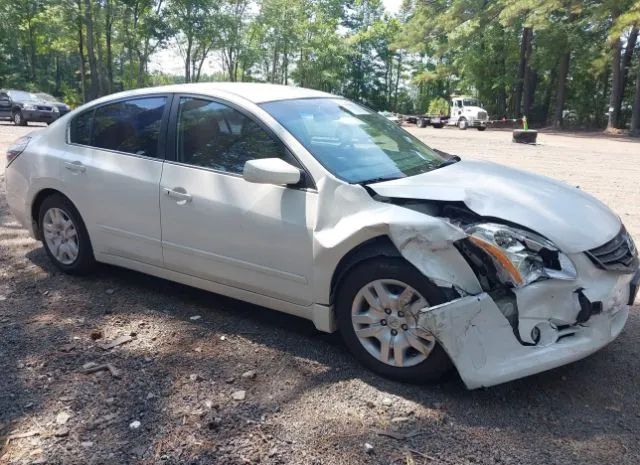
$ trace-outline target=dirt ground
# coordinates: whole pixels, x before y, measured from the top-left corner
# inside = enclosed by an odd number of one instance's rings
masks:
[[[338,336],[318,333],[311,323],[251,305],[106,265],[90,278],[67,277],[52,268],[40,244],[30,239],[7,212],[2,160],[0,174],[0,464],[347,464],[638,464],[640,460],[640,308],[634,306],[626,329],[614,343],[591,357],[565,367],[489,389],[467,392],[456,375],[436,386],[405,385],[382,379],[359,366],[347,353]],[[623,138],[615,140],[599,136],[540,134],[538,146],[512,145],[509,132],[426,128],[410,130],[435,147],[462,156],[481,158],[521,167],[567,181],[597,195],[619,213],[635,237],[640,239],[640,144]],[[27,130],[0,123],[0,151]],[[104,351],[99,345],[123,336],[131,341]],[[110,364],[115,371],[84,372],[102,364]]]

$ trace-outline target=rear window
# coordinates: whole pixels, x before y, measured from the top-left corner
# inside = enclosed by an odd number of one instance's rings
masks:
[[[96,109],[93,126],[92,146],[99,148],[152,157],[157,157],[158,141],[160,127],[166,101],[165,97],[148,98],[122,101],[100,107]]]
[[[72,120],[70,126],[70,142],[83,145],[91,145],[91,133],[94,110],[89,111],[79,115]]]
[[[157,157],[158,151],[158,143],[162,118],[166,104],[167,97],[148,97],[121,101],[101,106],[96,109],[79,115],[73,119],[70,125],[70,142],[84,145],[88,145],[96,148],[128,153],[149,157]]]

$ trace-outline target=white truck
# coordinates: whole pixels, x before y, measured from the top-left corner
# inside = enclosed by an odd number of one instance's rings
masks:
[[[416,124],[420,127],[425,127],[430,125],[436,128],[441,128],[445,125],[459,127],[459,129],[464,130],[471,127],[483,131],[487,128],[488,120],[488,114],[483,108],[479,100],[471,97],[463,96],[455,96],[451,98],[450,107],[448,115],[425,115],[416,117]]]
[[[474,98],[463,96],[456,96],[451,99],[450,113],[447,125],[458,126],[458,128],[464,130],[470,127],[476,128],[480,131],[485,131],[488,121],[488,113],[483,109],[480,101]]]

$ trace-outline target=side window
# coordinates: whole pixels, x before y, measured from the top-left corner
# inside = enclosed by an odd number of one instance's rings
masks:
[[[83,145],[91,145],[91,132],[94,110],[89,110],[75,117],[70,124],[70,142]]]
[[[288,156],[285,147],[264,130],[254,121],[235,109],[220,103],[202,99],[183,97],[179,103],[177,121],[177,158],[180,162],[241,175],[246,161],[265,158],[281,158],[294,163]]]
[[[91,145],[95,147],[150,157],[157,157],[158,141],[161,123],[167,97],[148,97],[128,100],[102,106],[96,109],[93,124],[93,135]]]

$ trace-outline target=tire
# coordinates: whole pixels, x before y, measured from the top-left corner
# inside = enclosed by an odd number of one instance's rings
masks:
[[[440,129],[444,128],[443,127],[443,124],[439,123],[441,124],[433,124],[433,128]]]
[[[530,144],[535,144],[537,140],[537,130],[523,130],[517,129],[513,131],[513,142],[519,143]]]
[[[67,198],[60,194],[53,194],[46,198],[39,207],[38,222],[44,248],[47,254],[56,267],[67,273],[80,275],[89,273],[94,268],[96,263],[94,257],[91,242],[83,220],[75,207]],[[59,223],[54,220],[61,215],[63,222],[70,221],[74,231],[69,227],[64,229],[58,228]],[[60,252],[63,246],[69,253]],[[56,244],[58,244],[58,255],[55,251]],[[76,254],[72,253],[75,244]],[[66,242],[60,244],[61,239]],[[53,226],[47,228],[47,224]]]
[[[466,119],[464,118],[460,118],[458,122],[458,128],[461,130],[466,130],[468,127],[468,123]]]
[[[13,121],[15,125],[20,126],[27,126],[28,123],[24,118],[21,111],[19,110],[13,112]]]
[[[412,347],[406,347],[401,356],[407,366],[397,365],[395,350],[391,361],[391,350],[387,349],[388,361],[383,361],[381,356],[376,356],[372,353],[378,350],[382,355],[384,347],[376,337],[367,338],[364,342],[356,333],[356,329],[363,335],[361,325],[353,321],[353,315],[367,319],[372,312],[390,320],[372,324],[364,323],[365,329],[379,330],[389,340],[408,343],[408,335],[415,341],[425,341],[412,335],[417,334],[413,327],[407,329],[407,325],[398,326],[398,321],[405,321],[413,326],[409,319],[400,320],[401,312],[396,308],[386,310],[392,313],[387,316],[382,310],[375,310],[371,306],[364,314],[360,312],[360,304],[363,294],[362,290],[378,282],[384,282],[383,286],[393,292],[400,292],[401,286],[394,288],[398,283],[411,288],[425,299],[429,305],[444,303],[447,299],[441,290],[427,279],[414,267],[402,258],[380,257],[364,261],[354,266],[340,283],[336,293],[336,311],[338,328],[346,345],[354,356],[366,367],[378,374],[399,381],[415,383],[433,382],[442,378],[453,366],[445,351],[431,335],[430,351],[426,356]],[[392,327],[398,327],[394,336]],[[423,303],[415,301],[418,308]],[[376,339],[379,347],[376,349]]]
[[[486,126],[481,126],[477,128],[479,132],[480,130],[481,132],[486,130],[487,129]]]

